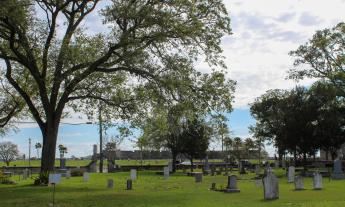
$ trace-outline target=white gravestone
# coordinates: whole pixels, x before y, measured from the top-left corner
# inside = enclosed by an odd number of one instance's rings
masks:
[[[301,176],[296,176],[295,179],[294,183],[295,185],[295,189],[296,191],[300,190],[304,190],[304,186],[303,177]]]
[[[279,198],[279,183],[278,179],[274,174],[273,172],[268,172],[266,176],[263,178],[264,194],[264,199],[267,200],[274,200]]]
[[[89,177],[89,173],[88,172],[84,172],[83,175],[83,180],[84,182],[88,182],[90,178]]]
[[[294,182],[295,174],[295,167],[294,166],[290,166],[288,169],[288,181],[289,183],[293,183]]]
[[[230,175],[232,176],[228,176],[228,184],[226,190],[225,188],[225,192],[230,193],[240,192],[240,191],[237,187],[237,177],[234,175]]]
[[[68,170],[66,172],[66,179],[69,179],[71,176],[71,172],[72,171]]]
[[[322,183],[322,176],[319,172],[315,172],[314,174],[313,181],[313,186],[314,190],[321,190],[323,186]]]
[[[60,183],[61,179],[61,174],[49,174],[49,184],[56,184]]]
[[[169,172],[170,174],[169,169],[169,167],[164,167],[163,172],[164,170],[164,179],[168,179],[169,177]]]
[[[136,169],[132,169],[131,168],[130,173],[131,180],[136,180],[137,178],[137,170]]]

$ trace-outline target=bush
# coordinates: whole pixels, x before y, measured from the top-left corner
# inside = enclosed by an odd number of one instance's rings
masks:
[[[38,186],[39,185],[48,185],[49,181],[49,172],[42,172],[44,173],[40,173],[39,176],[34,179],[34,185]]]
[[[83,176],[84,171],[80,169],[75,169],[77,170],[72,170],[71,172],[71,176],[74,177]]]

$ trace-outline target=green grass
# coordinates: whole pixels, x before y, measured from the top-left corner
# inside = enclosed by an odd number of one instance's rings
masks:
[[[188,177],[178,173],[172,176],[167,180],[163,180],[162,176],[157,175],[153,172],[139,172],[138,180],[133,182],[133,190],[129,191],[125,190],[125,183],[129,176],[129,172],[124,172],[113,174],[91,174],[89,183],[83,182],[81,177],[74,177],[68,180],[62,178],[62,182],[56,186],[56,202],[59,207],[148,207],[185,207],[252,207],[321,207],[332,207],[345,206],[345,181],[329,181],[324,178],[324,189],[320,191],[311,190],[312,182],[310,178],[305,178],[305,187],[308,189],[304,191],[293,191],[294,186],[288,183],[284,177],[280,178],[280,199],[273,201],[263,201],[263,189],[255,187],[254,181],[248,179],[254,176],[254,174],[248,174],[244,176],[239,176],[242,180],[238,180],[238,186],[242,192],[234,194],[228,194],[220,192],[209,191],[208,189],[212,182],[216,182],[219,187],[221,185],[226,186],[226,176],[204,176],[202,183],[195,183],[193,177]],[[13,179],[19,183],[16,185],[0,185],[0,207],[12,207],[16,206],[21,207],[48,206],[52,201],[52,187],[36,187],[32,186],[32,180],[18,181],[18,175]],[[109,177],[115,180],[115,189],[106,189],[106,181]],[[277,173],[282,176],[284,171]]]

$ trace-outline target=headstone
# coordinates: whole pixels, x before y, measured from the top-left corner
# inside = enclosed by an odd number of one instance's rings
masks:
[[[246,174],[245,167],[245,161],[241,160],[239,163],[239,173],[242,174]]]
[[[323,186],[322,183],[322,176],[319,172],[315,172],[314,174],[313,181],[313,186],[314,190],[321,190]]]
[[[206,174],[207,173],[208,173],[210,169],[208,160],[208,156],[206,156],[205,159],[204,164],[204,168],[203,168]]]
[[[66,167],[66,159],[65,158],[61,158],[60,161],[60,169],[65,169]]]
[[[56,184],[60,183],[61,179],[61,174],[49,174],[49,181],[48,179],[49,183],[50,184]]]
[[[168,163],[169,171],[169,172],[173,172],[173,166],[172,162],[170,162]]]
[[[27,168],[23,170],[23,180],[26,180],[28,178],[29,174],[29,170]]]
[[[258,164],[256,165],[255,166],[255,172],[256,176],[259,176],[260,174],[261,168],[260,170],[260,165]]]
[[[225,192],[229,193],[240,192],[240,191],[237,187],[237,177],[234,175],[230,175],[232,176],[228,176],[228,184],[226,190],[225,188]]]
[[[304,186],[303,177],[299,175],[300,176],[296,176],[294,182],[295,186],[295,190],[297,191],[300,190],[304,190]]]
[[[294,182],[295,174],[295,167],[294,166],[290,166],[288,169],[288,181],[289,183],[293,183]]]
[[[169,169],[169,167],[164,167],[163,172],[164,170],[164,179],[168,179],[169,177],[169,172],[170,174]]]
[[[279,167],[279,160],[275,160],[275,169],[278,169]]]
[[[89,166],[89,167],[90,172],[94,172],[93,173],[97,172],[97,168],[98,170],[97,165],[97,161],[94,160],[94,162],[93,160]]]
[[[199,172],[195,172],[197,173],[194,173],[195,181],[197,183],[202,182],[202,180],[203,174]]]
[[[284,159],[282,159],[282,168],[284,168],[285,170],[286,166],[286,160]]]
[[[137,178],[137,170],[136,169],[132,169],[131,168],[130,173],[131,180],[136,180]]]
[[[211,183],[211,187],[210,190],[216,190],[216,183]]]
[[[263,179],[264,193],[264,199],[267,200],[271,200],[278,199],[279,197],[279,183],[278,179],[274,174],[273,172],[268,172],[267,175],[265,175]]]
[[[215,174],[215,168],[213,167],[211,167],[211,176],[214,176]]]
[[[262,187],[263,186],[263,182],[262,179],[256,179],[255,182],[256,187]]]
[[[108,179],[107,182],[107,188],[113,189],[114,187],[114,180],[112,179]]]
[[[126,190],[127,189],[128,190],[132,190],[132,180],[131,179],[127,180]]]
[[[266,166],[264,170],[264,175],[266,175],[271,172],[273,172],[272,168],[270,166]]]
[[[93,146],[93,157],[92,155],[93,160],[97,160],[97,146],[95,143]]]
[[[72,171],[68,170],[66,172],[66,179],[69,179],[71,176],[71,172]]]
[[[334,161],[334,165],[332,175],[331,173],[331,178],[334,179],[345,179],[345,177],[344,173],[342,169],[342,160],[340,160],[338,159]]]
[[[89,173],[88,172],[84,172],[83,175],[83,180],[84,182],[88,182],[89,180]]]

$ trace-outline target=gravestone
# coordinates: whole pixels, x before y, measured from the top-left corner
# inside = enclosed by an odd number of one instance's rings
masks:
[[[199,172],[195,172],[194,175],[196,184],[197,183],[202,182],[202,180],[203,174]]]
[[[334,161],[334,165],[332,175],[331,173],[331,178],[334,179],[345,179],[345,177],[344,173],[342,169],[342,161],[338,159]]]
[[[265,175],[263,179],[264,193],[264,199],[267,200],[274,200],[279,198],[279,183],[278,179],[274,174],[273,172],[268,172],[267,175]]]
[[[295,183],[295,189],[296,191],[303,190],[304,190],[304,186],[303,177],[299,175],[300,176],[295,176],[294,185]]]
[[[210,190],[216,190],[216,183],[211,183],[211,187]]]
[[[95,143],[93,146],[93,153],[92,160],[97,160],[97,146]]]
[[[240,192],[240,191],[237,187],[237,177],[234,175],[230,175],[232,176],[228,176],[228,183],[227,187],[224,192],[231,193]]]
[[[203,169],[206,175],[207,174],[208,174],[210,170],[208,159],[208,156],[206,156],[205,159]]]
[[[264,175],[266,175],[271,172],[273,172],[272,168],[270,166],[266,166],[264,170]]]
[[[89,173],[88,172],[84,172],[83,175],[83,180],[84,182],[88,182],[89,180]]]
[[[23,170],[23,180],[26,180],[29,176],[29,170],[27,168]]]
[[[239,171],[240,169],[239,173],[242,174],[246,174],[245,167],[245,161],[241,160],[239,163]]]
[[[131,168],[130,173],[131,180],[136,180],[137,178],[137,170],[136,169],[132,169]]]
[[[66,169],[66,158],[61,158],[60,161],[60,169]]]
[[[258,165],[255,165],[255,172],[256,176],[259,176],[260,174],[261,168],[260,170],[260,165],[256,164]]]
[[[314,190],[321,190],[323,186],[322,183],[322,176],[319,172],[315,172],[314,174],[313,181],[313,186]]]
[[[215,168],[213,167],[211,167],[211,176],[214,176],[215,174]]]
[[[93,162],[92,160],[89,166],[89,171],[94,173],[97,172],[98,168],[97,165],[97,161],[93,160]]]
[[[169,170],[169,172],[173,172],[173,167],[172,162],[169,162],[168,164]]]
[[[126,189],[128,190],[132,190],[132,180],[130,179],[128,179],[126,185]]]
[[[286,160],[284,159],[282,159],[282,168],[284,168],[285,170],[286,166]]]
[[[164,167],[163,172],[164,170],[164,179],[168,179],[169,177],[169,172],[170,174],[169,169],[169,167]]]
[[[262,179],[256,179],[255,182],[255,186],[258,187],[262,187],[263,186],[263,182]]]
[[[66,179],[69,179],[71,176],[71,172],[72,171],[68,170],[66,172]]]
[[[113,189],[114,187],[114,180],[112,179],[108,179],[107,182],[107,188]]]
[[[295,167],[294,166],[290,166],[288,169],[288,181],[289,183],[293,183],[294,182],[295,174]]]
[[[279,160],[275,160],[275,169],[278,169],[279,167]]]

